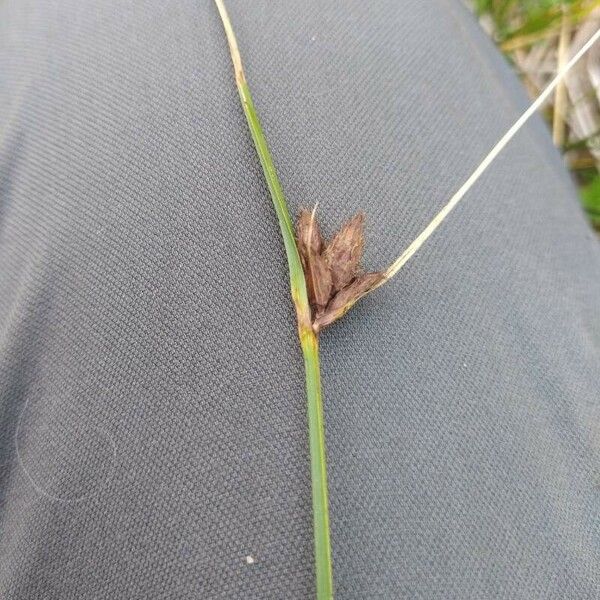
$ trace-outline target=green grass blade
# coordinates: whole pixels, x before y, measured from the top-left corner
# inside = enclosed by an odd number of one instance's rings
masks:
[[[229,45],[241,102],[277,215],[285,247],[289,270],[292,300],[296,309],[300,342],[304,358],[308,416],[311,469],[316,591],[317,600],[333,600],[333,584],[329,516],[323,405],[321,387],[318,338],[313,329],[304,273],[296,243],[293,225],[286,202],[251,95],[244,73],[236,39],[226,10],[222,0],[215,0],[225,29]]]
[[[294,230],[282,189],[253,102],[248,85],[245,80],[238,84],[239,94],[256,150],[263,170],[280,226],[286,252],[290,275],[290,281],[292,292],[292,297],[296,306],[302,312],[297,316],[309,324],[311,320],[304,274],[296,243]]]

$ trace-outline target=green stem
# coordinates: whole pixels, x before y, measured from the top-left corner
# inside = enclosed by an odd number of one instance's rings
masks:
[[[317,600],[333,600],[333,584],[326,465],[324,420],[320,373],[318,338],[312,327],[305,277],[296,243],[293,226],[285,199],[245,77],[236,39],[223,0],[215,0],[224,26],[231,54],[240,99],[272,199],[279,223],[285,247],[290,277],[291,295],[296,310],[300,342],[304,358],[308,413],[314,535],[315,567]]]
[[[300,334],[301,345],[304,357],[308,406],[309,440],[311,461],[312,495],[315,563],[317,595],[318,600],[329,600],[333,598],[333,582],[328,501],[328,492],[325,447],[325,431],[322,395],[320,378],[319,347],[318,337],[312,329]]]

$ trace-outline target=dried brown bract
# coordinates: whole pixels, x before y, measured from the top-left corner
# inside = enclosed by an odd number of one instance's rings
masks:
[[[313,214],[303,209],[300,215],[297,226],[297,243],[305,274],[309,302],[314,314],[321,314],[328,303],[332,292],[332,278],[330,270],[322,254],[324,246],[324,241],[321,235],[319,226]]]
[[[327,245],[322,236],[314,214],[306,210],[302,210],[297,223],[297,237],[298,247],[305,273],[308,295],[312,311],[313,328],[317,331],[339,319],[363,296],[383,282],[384,276],[382,272],[362,273],[360,262],[364,246],[364,215],[360,213],[351,218],[332,239]]]
[[[384,277],[383,273],[377,272],[369,272],[358,276],[345,288],[338,292],[331,300],[323,314],[315,318],[313,322],[313,328],[318,331],[342,317],[359,299],[377,286],[382,281]]]
[[[361,258],[364,246],[364,214],[359,213],[345,223],[327,246],[324,256],[332,272],[332,277],[333,283],[337,291],[339,291],[348,285],[354,278],[358,272]]]

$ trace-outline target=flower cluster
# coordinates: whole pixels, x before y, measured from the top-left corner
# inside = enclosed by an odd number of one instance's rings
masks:
[[[364,295],[382,283],[385,277],[383,272],[363,272],[360,265],[364,244],[364,215],[359,213],[346,222],[328,244],[324,239],[314,214],[306,210],[301,210],[296,229],[297,243],[305,274],[308,296],[312,312],[313,328],[317,331],[339,319]]]

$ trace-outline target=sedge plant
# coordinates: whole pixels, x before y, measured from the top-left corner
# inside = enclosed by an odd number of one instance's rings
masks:
[[[546,88],[497,143],[464,183],[421,233],[385,271],[363,273],[359,267],[364,243],[363,227],[365,218],[361,213],[348,220],[328,244],[322,237],[315,213],[302,210],[295,229],[252,98],[243,67],[235,35],[223,0],[215,0],[225,30],[233,65],[236,83],[241,103],[264,174],[278,220],[285,248],[289,271],[291,296],[296,312],[298,336],[304,360],[311,470],[316,596],[317,600],[332,600],[334,595],[325,444],[325,431],[319,357],[319,332],[342,316],[362,297],[391,279],[410,259],[446,218],[517,132],[546,100],[566,74],[600,37],[600,30],[570,59]]]
[[[292,301],[296,310],[298,333],[304,359],[306,388],[308,407],[309,441],[311,465],[312,498],[317,599],[322,600],[333,598],[333,585],[325,446],[325,434],[320,372],[318,337],[312,326],[312,319],[303,267],[295,238],[293,225],[286,202],[251,95],[245,76],[237,43],[226,8],[222,0],[215,0],[225,29],[233,64],[236,82],[242,106],[263,171],[278,219],[285,248],[289,271]]]

